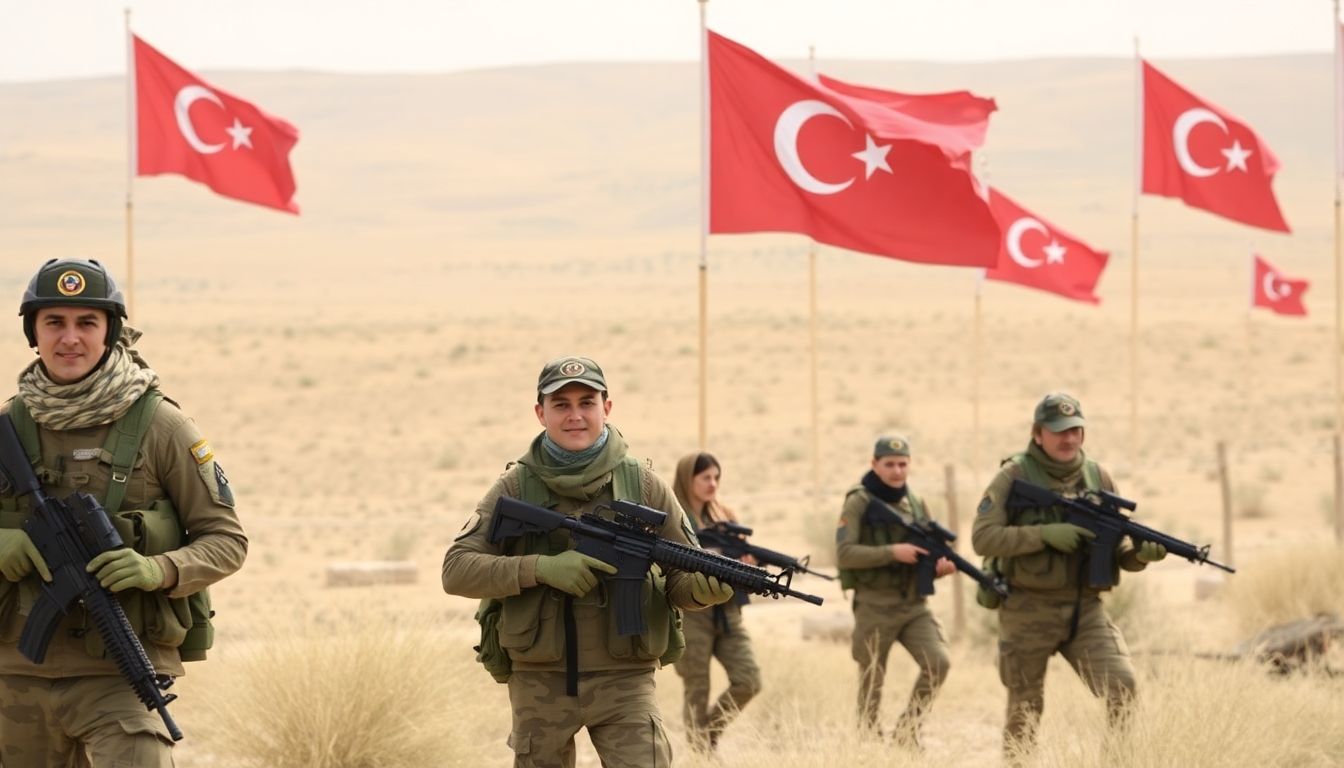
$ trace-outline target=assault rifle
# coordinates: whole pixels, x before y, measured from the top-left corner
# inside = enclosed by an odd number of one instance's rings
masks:
[[[932,520],[920,521],[908,518],[881,501],[874,498],[864,512],[866,520],[870,525],[882,526],[899,525],[907,531],[907,542],[926,550],[927,554],[918,555],[915,565],[917,594],[921,596],[933,595],[937,561],[945,557],[960,571],[969,576],[982,586],[1005,598],[1010,594],[1007,584],[1002,577],[992,577],[959,555],[949,544],[957,539],[956,534]]]
[[[697,535],[702,545],[719,549],[727,557],[736,560],[748,555],[754,558],[758,563],[779,568],[786,572],[803,572],[829,580],[835,580],[833,576],[813,570],[808,567],[809,555],[798,558],[776,551],[751,544],[745,539],[753,534],[753,529],[730,521],[719,521],[699,531]]]
[[[790,588],[791,573],[771,574],[767,571],[721,555],[661,538],[659,534],[666,520],[666,512],[628,501],[616,500],[606,504],[615,515],[611,521],[591,512],[574,517],[508,497],[500,497],[495,507],[488,535],[489,542],[498,543],[528,534],[547,534],[558,529],[567,529],[575,540],[575,550],[617,567],[616,574],[599,574],[607,583],[611,603],[615,610],[618,634],[624,636],[642,634],[647,629],[643,609],[643,583],[652,564],[713,577],[738,589],[754,594],[778,598],[784,596],[797,598],[816,605],[822,605],[821,597],[795,591]]]
[[[20,635],[19,650],[33,664],[42,664],[50,641],[61,621],[77,601],[83,605],[103,641],[107,653],[146,708],[159,712],[174,742],[184,737],[166,707],[177,696],[163,693],[172,685],[172,677],[157,675],[118,600],[85,570],[88,562],[102,552],[124,548],[124,543],[98,501],[88,493],[74,492],[62,502],[45,495],[8,415],[0,419],[0,470],[16,495],[28,495],[31,501],[31,516],[23,522],[23,528],[49,567],[52,577],[51,583],[41,582],[41,590]]]
[[[1234,568],[1209,559],[1210,545],[1199,546],[1179,539],[1133,521],[1122,510],[1134,511],[1137,503],[1103,490],[1089,491],[1077,498],[1068,498],[1021,479],[1014,479],[1006,506],[1011,511],[1027,508],[1062,507],[1066,512],[1065,522],[1083,527],[1097,535],[1090,543],[1089,585],[1100,589],[1114,585],[1114,554],[1122,536],[1128,536],[1136,545],[1151,541],[1162,546],[1170,553],[1196,563],[1206,563],[1230,573],[1236,573]]]

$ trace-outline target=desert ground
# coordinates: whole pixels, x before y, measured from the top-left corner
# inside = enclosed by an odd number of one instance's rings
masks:
[[[244,570],[215,588],[217,648],[179,682],[173,709],[188,738],[175,751],[180,766],[508,766],[508,696],[473,662],[474,601],[443,595],[437,574],[444,551],[492,480],[537,432],[533,382],[545,360],[568,352],[596,357],[611,383],[612,424],[669,479],[678,457],[697,448],[698,115],[695,64],[557,65],[419,76],[204,72],[211,81],[297,124],[298,218],[225,200],[179,177],[136,179],[133,320],[146,333],[138,347],[210,439],[233,485],[251,544]],[[1344,559],[1332,541],[1333,326],[1331,62],[1325,56],[1153,62],[1188,87],[1252,124],[1284,163],[1275,187],[1294,234],[1263,233],[1156,197],[1139,201],[1140,388],[1137,457],[1128,456],[1130,218],[1133,207],[1133,62],[1118,60],[1052,60],[951,66],[902,62],[818,62],[823,73],[913,93],[964,88],[999,100],[978,171],[1025,206],[1112,255],[1095,308],[1000,283],[982,285],[984,354],[973,357],[975,273],[922,266],[820,247],[817,251],[820,489],[811,488],[807,240],[771,233],[709,238],[708,448],[724,463],[723,497],[757,530],[757,543],[829,562],[842,493],[865,472],[874,436],[895,429],[915,445],[913,487],[947,520],[946,466],[952,466],[965,555],[977,496],[1001,459],[1025,446],[1034,402],[1054,388],[1078,395],[1088,418],[1087,451],[1112,469],[1145,523],[1213,548],[1240,568],[1212,598],[1196,599],[1196,582],[1212,571],[1172,558],[1128,579],[1112,603],[1136,656],[1142,699],[1130,733],[1107,734],[1102,709],[1061,663],[1050,675],[1039,765],[1337,765],[1344,761],[1344,687],[1322,674],[1271,680],[1258,666],[1193,659],[1191,651],[1225,652],[1266,624],[1344,608]],[[847,601],[834,584],[803,577],[795,585],[826,597],[825,606],[757,600],[746,619],[760,654],[767,689],[726,736],[717,762],[691,754],[683,740],[677,675],[657,673],[665,720],[682,765],[983,765],[998,762],[1003,693],[994,668],[993,616],[971,604],[954,642],[954,670],[928,724],[925,754],[913,755],[853,732],[854,669],[847,642],[802,637],[806,618],[848,616]],[[120,78],[0,86],[0,291],[17,305],[28,276],[48,257],[98,257],[125,281],[125,94]],[[1307,319],[1247,313],[1250,250],[1311,281]],[[333,562],[411,559],[416,584],[332,589],[324,581]],[[1231,551],[1222,539],[1216,444],[1226,441],[1237,514]],[[889,674],[884,722],[899,714],[914,668],[897,650]],[[29,359],[16,317],[0,368],[17,372]],[[951,631],[952,593],[965,582],[941,581],[933,607]],[[977,370],[981,429],[974,432]],[[585,744],[579,763],[598,764]]]

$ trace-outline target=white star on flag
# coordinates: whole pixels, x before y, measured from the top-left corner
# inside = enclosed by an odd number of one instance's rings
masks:
[[[1226,149],[1220,150],[1227,159],[1226,171],[1237,169],[1243,172],[1248,172],[1246,161],[1248,157],[1252,154],[1252,150],[1243,149],[1238,140],[1234,140],[1232,146]]]
[[[891,149],[891,145],[877,145],[872,136],[865,134],[866,145],[864,150],[851,154],[857,159],[862,160],[865,164],[865,180],[869,179],[876,170],[880,169],[892,174],[891,169],[886,159],[886,155]]]
[[[252,148],[252,144],[250,138],[253,128],[244,126],[236,116],[232,126],[226,128],[225,130],[231,137],[233,141],[232,149],[236,150],[241,146]]]
[[[1043,248],[1046,255],[1046,264],[1060,264],[1064,263],[1064,255],[1068,248],[1060,244],[1053,237],[1051,242]]]

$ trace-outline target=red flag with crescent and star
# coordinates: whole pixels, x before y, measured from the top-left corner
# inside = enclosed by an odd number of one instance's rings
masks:
[[[1310,283],[1304,279],[1292,279],[1284,276],[1257,253],[1254,257],[1254,277],[1252,295],[1252,306],[1266,308],[1279,315],[1306,316],[1307,311],[1302,299]]]
[[[1290,232],[1272,190],[1272,180],[1280,165],[1275,155],[1249,126],[1181,87],[1149,64],[1143,61],[1143,193],[1182,199],[1188,205],[1249,225],[1282,232]]]
[[[298,129],[286,121],[268,114],[256,106],[215,87],[181,67],[137,37],[133,36],[136,115],[136,174],[142,176],[176,173],[204,184],[220,195],[297,214],[299,209],[292,199],[296,188],[288,157],[298,138]]]
[[[990,208],[1004,234],[997,267],[986,270],[985,279],[1012,283],[1056,294],[1074,300],[1095,304],[1101,300],[1095,295],[1096,285],[1109,257],[1107,252],[1096,250],[1042,218],[1024,209],[1020,205],[997,190],[990,188]]]
[[[739,44],[708,31],[710,83],[710,233],[797,232],[827,244],[865,253],[924,263],[967,266],[994,266],[999,250],[999,230],[970,173],[956,164],[968,149],[959,132],[901,112],[877,101],[842,93],[794,75]]]

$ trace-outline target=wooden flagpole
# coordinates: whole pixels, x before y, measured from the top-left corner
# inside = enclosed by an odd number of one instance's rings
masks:
[[[1341,71],[1344,66],[1344,53],[1341,49],[1341,33],[1339,15],[1339,0],[1332,0],[1332,33],[1334,40],[1334,63],[1333,92],[1334,116],[1333,135],[1335,147],[1334,200],[1334,264],[1335,302],[1334,334],[1335,338],[1334,356],[1336,392],[1334,397],[1336,406],[1333,462],[1335,466],[1334,505],[1337,541],[1344,545],[1344,473],[1341,474],[1339,450],[1344,434],[1344,329],[1344,270],[1341,266],[1341,230],[1344,225],[1341,220],[1341,177],[1344,173],[1344,150],[1341,146],[1344,137],[1341,133],[1341,105],[1340,101]]]
[[[1139,41],[1136,35],[1134,39],[1135,63],[1135,182],[1133,196],[1131,239],[1131,271],[1130,353],[1129,466],[1130,478],[1138,475],[1138,381],[1138,355],[1139,351],[1138,330],[1138,269],[1139,247],[1139,201],[1142,184],[1143,142],[1143,114],[1142,61],[1139,54]]]
[[[701,50],[700,92],[701,100],[701,204],[700,249],[698,267],[699,310],[699,362],[698,443],[701,451],[707,450],[707,256],[709,224],[709,152],[710,131],[707,26],[707,0],[698,0],[699,10]]]
[[[817,276],[817,246],[815,241],[809,240],[808,269],[810,384],[809,391],[811,427],[811,476],[814,511],[821,508],[820,447],[818,367],[819,351],[818,347]],[[815,78],[816,74],[815,59],[815,46],[809,45],[809,73]]]
[[[136,102],[136,73],[133,42],[130,24],[131,9],[127,6],[124,10],[125,28],[125,36],[127,51],[126,87],[127,99],[127,155],[128,159],[125,204],[125,228],[126,272],[124,282],[128,323],[136,318],[134,297],[135,293],[134,256],[133,241],[133,203],[132,186],[137,164],[136,150],[137,146]]]

